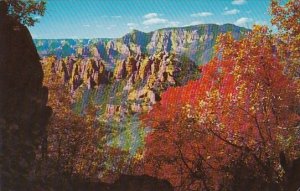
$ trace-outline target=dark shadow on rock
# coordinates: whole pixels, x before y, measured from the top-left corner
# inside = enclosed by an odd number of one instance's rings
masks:
[[[153,177],[146,175],[139,176],[127,175],[121,175],[117,181],[113,184],[112,183],[111,190],[109,191],[173,191],[173,189],[170,183],[166,180],[164,180]]]
[[[48,98],[48,92],[47,88],[42,86],[43,74],[41,63],[30,33],[26,27],[11,17],[7,15],[7,5],[2,0],[0,3],[0,124],[1,136],[0,149],[1,153],[0,160],[1,167],[0,168],[1,176],[0,180],[1,190],[32,190],[34,178],[33,168],[35,159],[35,151],[42,141],[42,138],[45,137],[46,125],[51,113],[51,108],[46,106]]]

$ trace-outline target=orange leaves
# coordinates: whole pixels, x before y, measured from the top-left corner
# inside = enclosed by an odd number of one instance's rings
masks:
[[[273,25],[276,25],[279,30],[277,36],[279,40],[276,42],[278,49],[279,54],[282,58],[286,68],[286,72],[290,74],[291,76],[296,77],[300,75],[299,66],[300,68],[300,63],[299,59],[300,55],[300,22],[299,24],[300,14],[299,10],[300,8],[300,2],[297,0],[290,0],[283,6],[276,0],[272,0],[271,6],[272,22]]]

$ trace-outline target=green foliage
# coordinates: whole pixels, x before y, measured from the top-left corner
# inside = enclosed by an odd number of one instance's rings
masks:
[[[46,1],[44,0],[1,0],[7,3],[7,6],[9,15],[10,15],[16,19],[21,23],[27,26],[34,26],[35,23],[38,22],[39,17],[44,15],[46,8]]]
[[[184,55],[180,57],[179,68],[182,70],[176,78],[177,85],[185,85],[188,81],[193,80],[199,79],[200,75],[198,68],[195,63],[192,62],[187,55]]]

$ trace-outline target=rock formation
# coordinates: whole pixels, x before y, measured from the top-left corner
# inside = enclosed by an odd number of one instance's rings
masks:
[[[43,74],[39,56],[37,52],[28,29],[9,16],[7,14],[5,2],[1,1],[0,12],[0,105],[0,148],[1,154],[0,158],[1,162],[0,172],[1,181],[0,179],[1,190],[34,190],[34,167],[35,151],[45,138],[46,134],[46,123],[51,114],[51,109],[46,106],[48,93],[47,88],[42,86]]]
[[[100,104],[105,111],[102,116],[106,121],[111,118],[115,118],[119,121],[123,119],[128,114],[145,112],[151,109],[152,105],[159,101],[161,93],[169,86],[174,86],[183,84],[190,79],[194,79],[198,72],[197,67],[194,63],[189,60],[182,61],[173,54],[163,51],[150,56],[145,56],[144,54],[132,55],[124,59],[117,60],[114,70],[110,71],[106,69],[107,63],[103,59],[87,58],[77,58],[72,56],[61,59],[50,57],[44,58],[43,63],[47,65],[51,65],[51,71],[62,77],[62,83],[70,85],[71,92],[80,91],[84,92],[92,90],[96,91],[98,96],[103,100]]]

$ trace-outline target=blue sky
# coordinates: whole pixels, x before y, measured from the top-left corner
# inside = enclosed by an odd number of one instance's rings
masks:
[[[51,39],[64,38],[102,38],[107,37],[111,38],[120,37],[134,29],[140,30],[146,32],[152,31],[160,28],[171,27],[177,27],[207,23],[214,23],[218,24],[231,23],[250,28],[254,23],[270,25],[270,16],[268,11],[270,0],[47,0],[47,12],[44,17],[39,18],[40,22],[30,29],[33,38],[47,38]]]

